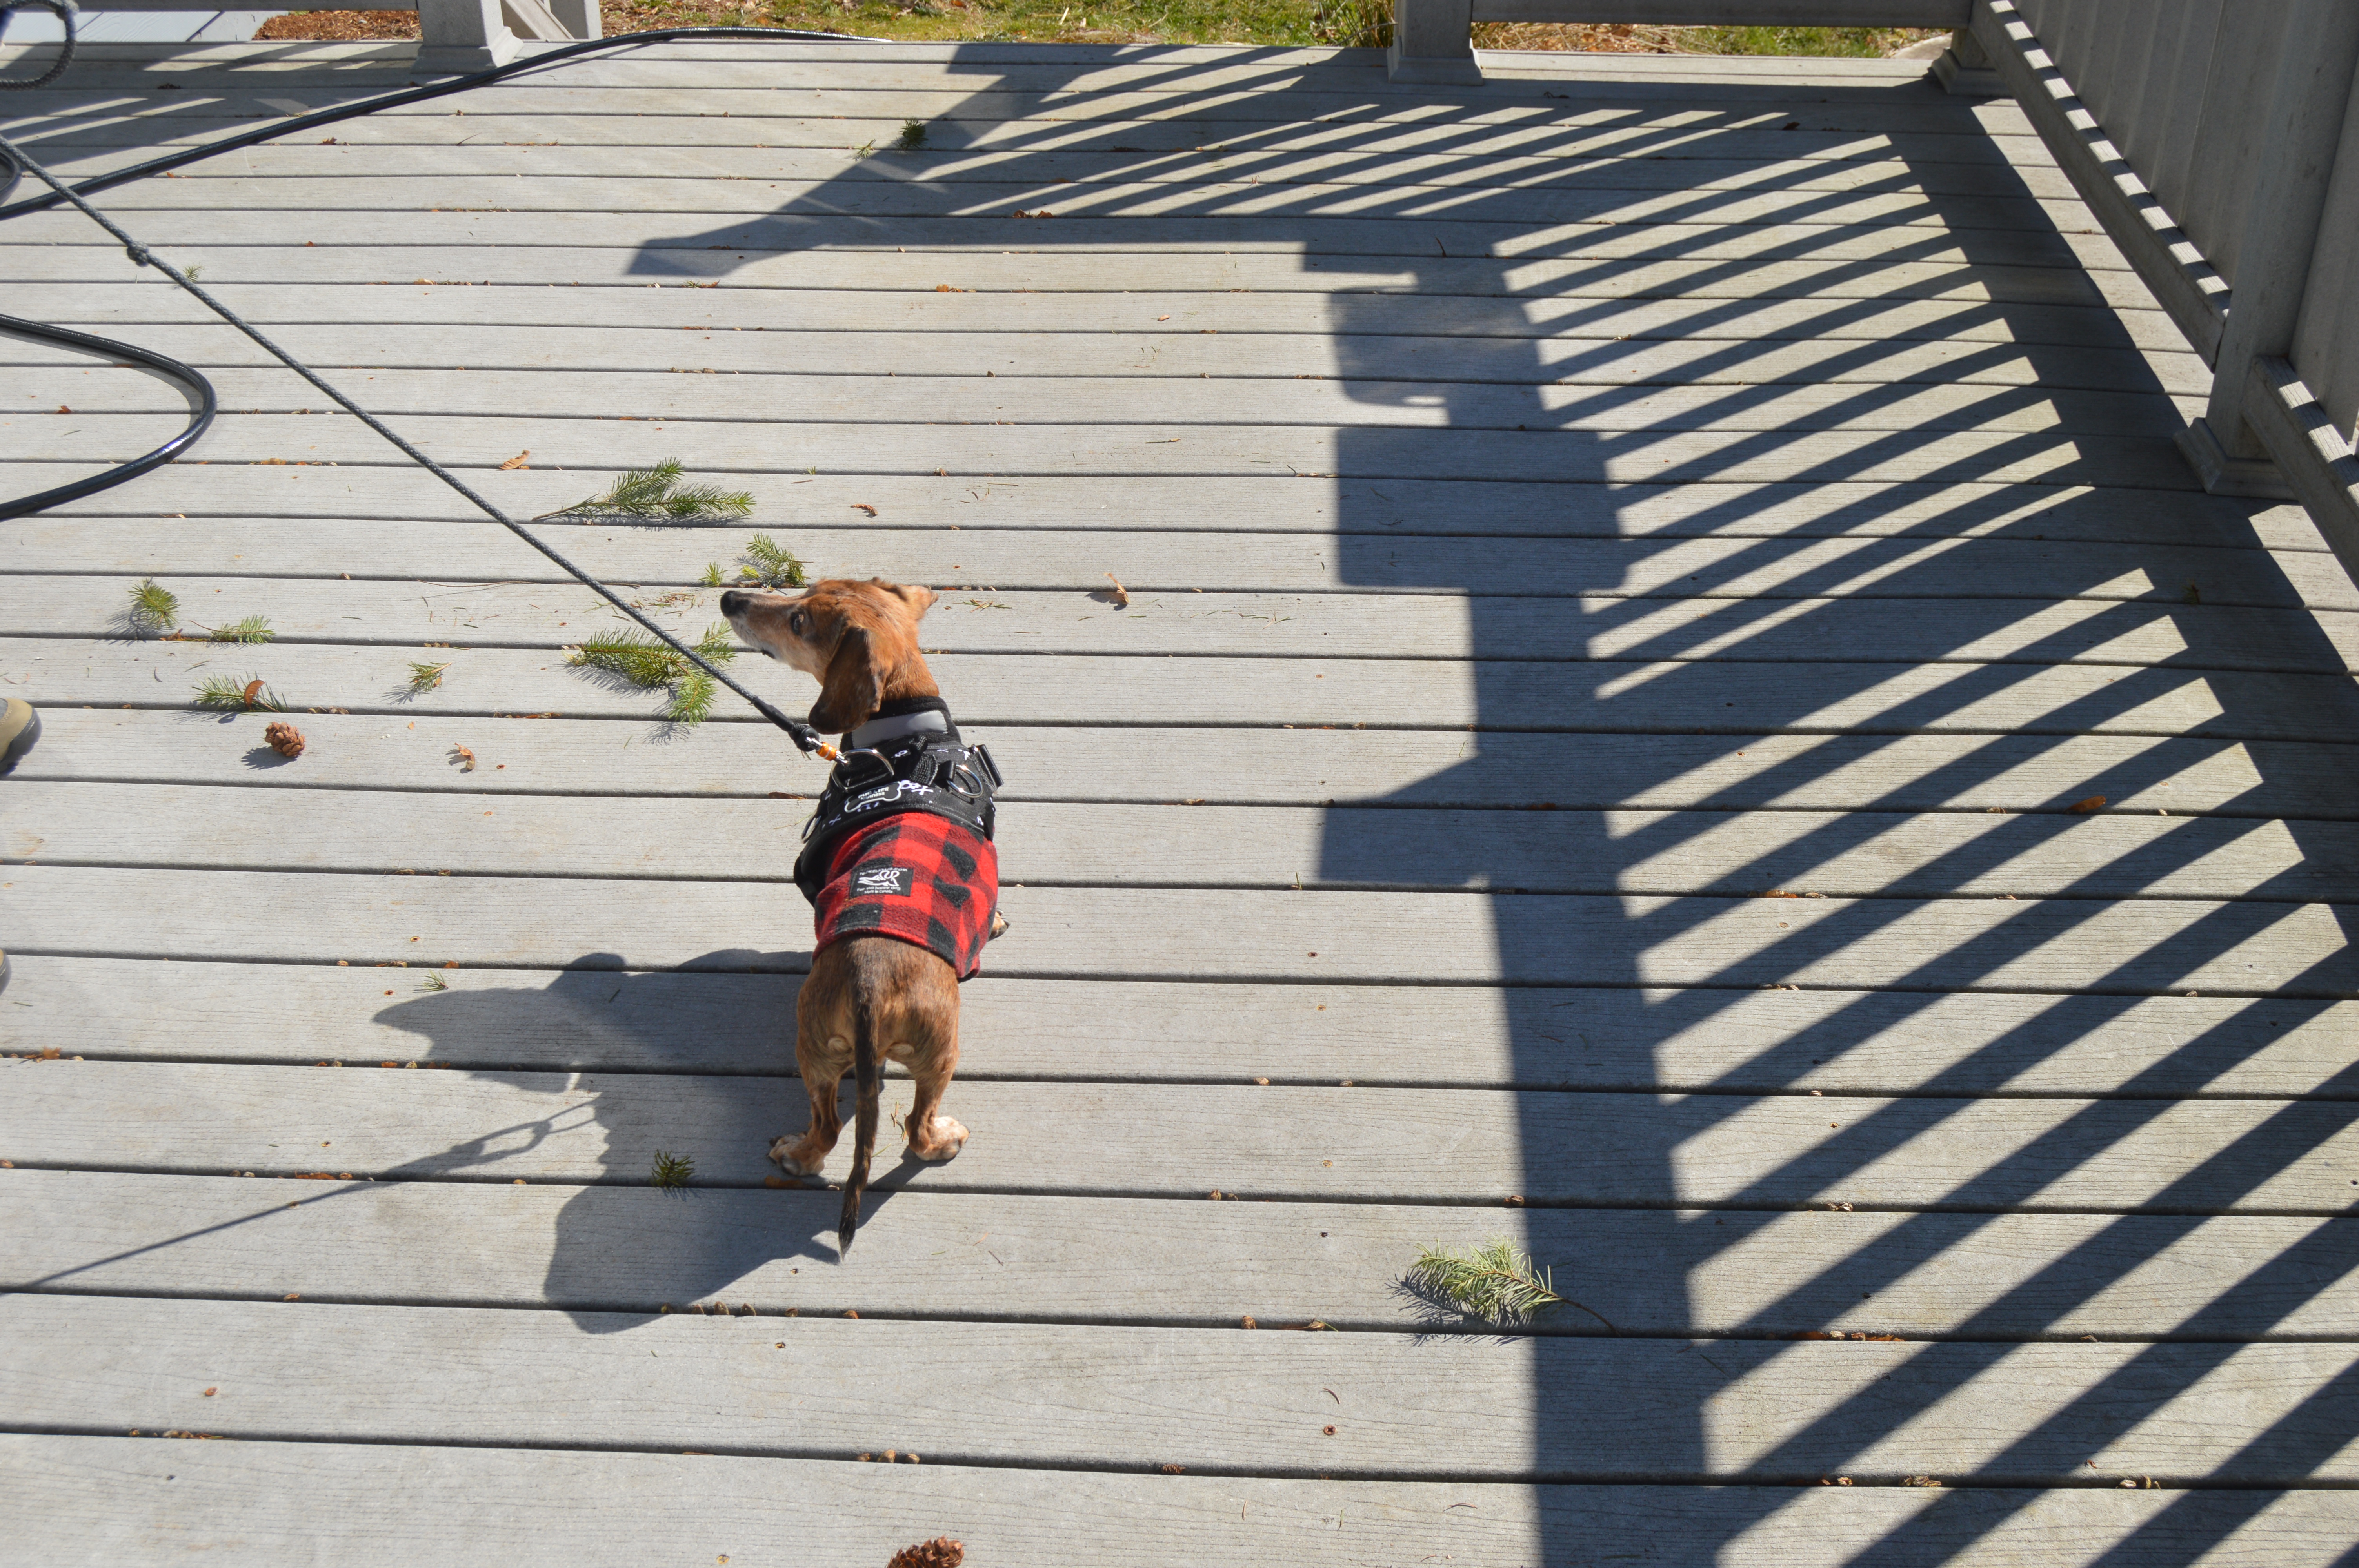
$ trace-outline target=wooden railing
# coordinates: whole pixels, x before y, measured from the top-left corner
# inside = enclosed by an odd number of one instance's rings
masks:
[[[417,10],[422,22],[419,69],[434,73],[473,71],[506,62],[516,55],[521,39],[559,40],[599,38],[601,23],[598,0],[353,0],[370,9]],[[77,0],[81,11],[220,11],[222,0]]]
[[[2359,401],[2359,5],[2351,0],[2144,0],[2125,27],[2124,7],[2099,0],[1975,0],[1970,31],[2098,217],[2214,373],[2207,410],[2180,443],[2210,491],[2300,500],[2354,578],[2359,578],[2359,465],[2351,446]]]
[[[2359,0],[1396,0],[1395,78],[1423,81],[1479,81],[1467,30],[1477,20],[1798,26],[1954,27],[1951,47],[1930,73],[1951,92],[2014,95],[2096,216],[2214,373],[2206,413],[2180,435],[2180,447],[2211,492],[2302,502],[2352,576],[2359,579],[2359,460],[2352,449],[2359,411]]]

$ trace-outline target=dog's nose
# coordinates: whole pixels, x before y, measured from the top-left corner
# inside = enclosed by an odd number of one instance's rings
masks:
[[[735,589],[730,589],[723,592],[720,600],[720,608],[724,615],[734,615],[739,613],[747,603],[748,596],[743,592]]]

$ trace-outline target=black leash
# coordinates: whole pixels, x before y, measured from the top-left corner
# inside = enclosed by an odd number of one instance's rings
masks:
[[[810,724],[790,717],[739,683],[571,561],[281,348],[178,268],[154,253],[83,199],[82,190],[99,189],[255,139],[250,135],[225,141],[70,188],[4,134],[0,134],[0,150],[15,167],[30,172],[50,187],[55,195],[0,209],[0,218],[68,200],[120,242],[136,265],[153,266],[416,462],[607,601],[786,732],[803,752],[833,761],[837,753]],[[451,92],[511,74],[518,69],[588,52],[591,48],[694,33],[769,34],[767,29],[673,29],[667,34],[634,34],[577,45],[433,88],[398,93],[327,114],[337,119]],[[67,44],[59,64],[31,86],[55,79],[74,50],[73,0],[29,0],[58,12],[66,26]],[[270,136],[327,121],[318,114],[272,126]],[[202,432],[201,424],[179,438],[175,451]],[[211,387],[206,385],[206,421],[211,417]],[[110,481],[132,476],[117,470],[103,477]],[[168,460],[151,452],[148,468]]]

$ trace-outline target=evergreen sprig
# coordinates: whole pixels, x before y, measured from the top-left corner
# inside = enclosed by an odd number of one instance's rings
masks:
[[[692,726],[702,722],[709,717],[719,690],[717,683],[701,671],[691,671],[675,685],[666,714],[668,721],[683,726]]]
[[[694,1174],[694,1165],[691,1158],[657,1151],[650,1176],[650,1184],[659,1190],[685,1197],[689,1184]]]
[[[152,634],[177,629],[179,606],[177,597],[150,578],[143,580],[130,589],[131,603],[128,614],[136,628]]]
[[[410,675],[407,684],[411,694],[421,694],[440,687],[451,663],[446,661],[441,663],[408,662],[408,665]]]
[[[677,458],[664,460],[647,470],[628,470],[602,495],[586,499],[544,516],[614,515],[686,522],[707,517],[743,517],[752,513],[753,499],[749,492],[725,492],[715,486],[682,483],[684,466]]]
[[[589,639],[568,660],[572,665],[608,671],[643,687],[673,687],[666,715],[669,721],[686,726],[700,723],[708,718],[718,693],[718,684],[673,648],[648,635],[635,632],[611,632]],[[735,649],[728,625],[716,622],[709,627],[695,645],[695,652],[711,664],[723,664],[734,659]]]
[[[198,706],[204,708],[234,711],[288,712],[288,705],[257,676],[242,681],[232,676],[217,676],[206,678],[196,687]]]
[[[1465,1252],[1423,1245],[1408,1276],[1409,1281],[1443,1299],[1465,1314],[1502,1326],[1522,1324],[1542,1309],[1569,1304],[1605,1324],[1601,1315],[1553,1290],[1552,1271],[1534,1268],[1531,1258],[1505,1238],[1496,1238]]]
[[[920,150],[927,145],[928,127],[924,122],[914,119],[908,119],[904,122],[896,142],[897,150],[907,152]]]
[[[739,578],[772,589],[804,586],[808,580],[805,567],[797,556],[766,534],[756,534],[740,557]]]
[[[255,613],[229,625],[207,629],[211,642],[249,644],[267,643],[275,639],[276,633],[266,616]]]

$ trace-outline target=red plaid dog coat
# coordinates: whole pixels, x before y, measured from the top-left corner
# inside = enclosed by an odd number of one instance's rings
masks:
[[[821,885],[813,898],[817,952],[847,935],[886,935],[929,948],[949,963],[961,981],[977,972],[998,899],[995,846],[958,823],[923,811],[905,812],[846,834],[833,846]]]

